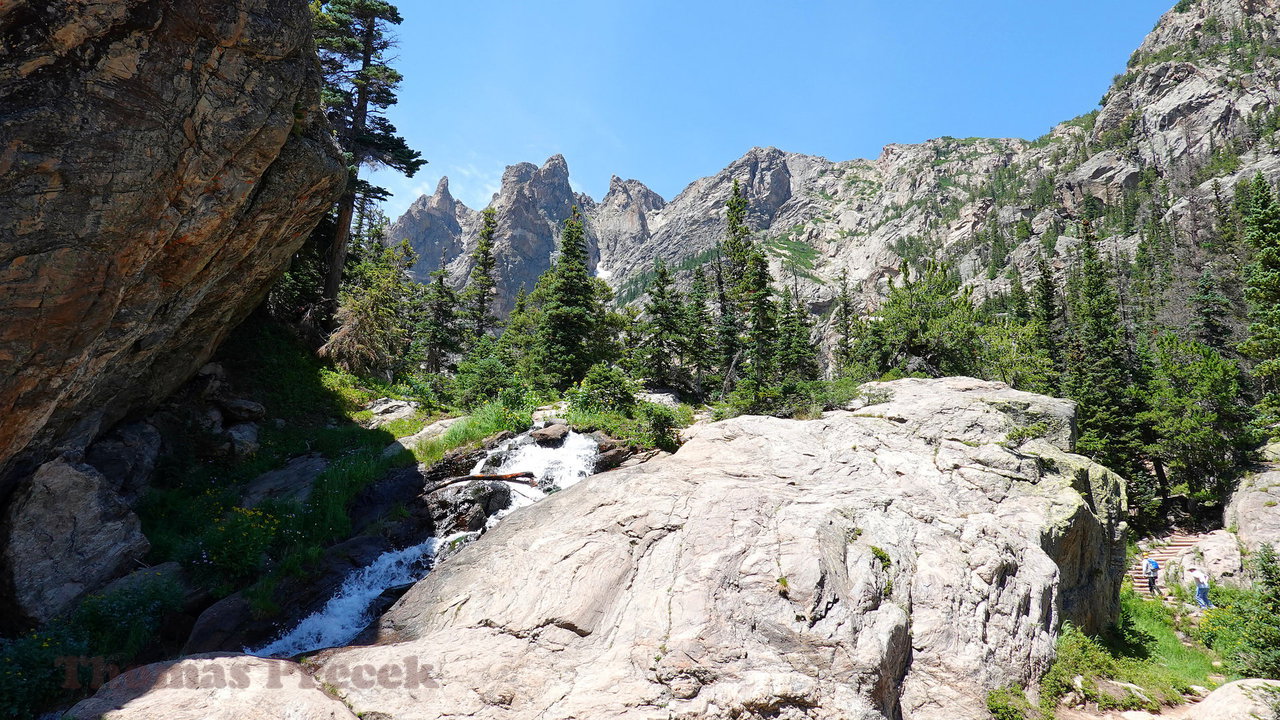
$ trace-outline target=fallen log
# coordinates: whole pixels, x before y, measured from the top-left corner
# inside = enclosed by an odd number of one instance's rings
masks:
[[[429,495],[451,485],[475,481],[489,481],[493,480],[523,484],[533,487],[537,486],[534,474],[530,472],[521,472],[508,474],[475,474],[448,478],[425,490],[424,495]]]

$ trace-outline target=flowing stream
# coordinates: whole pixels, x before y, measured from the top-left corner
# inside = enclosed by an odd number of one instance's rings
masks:
[[[418,582],[430,571],[438,549],[474,540],[480,532],[463,532],[443,538],[432,537],[417,545],[384,553],[367,566],[352,572],[334,595],[321,609],[303,619],[292,629],[260,648],[245,650],[250,654],[265,657],[291,657],[321,649],[347,644],[355,638],[374,620],[373,609],[377,600],[388,590]],[[598,448],[595,439],[571,431],[560,448],[539,447],[526,433],[496,447],[475,465],[472,474],[503,474],[528,472],[534,475],[538,488],[518,483],[505,483],[511,488],[512,504],[489,518],[485,528],[492,527],[503,517],[546,497],[549,493],[572,486],[592,473]]]

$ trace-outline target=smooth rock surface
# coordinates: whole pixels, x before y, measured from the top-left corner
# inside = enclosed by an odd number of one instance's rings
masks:
[[[76,705],[64,717],[74,720],[356,720],[357,716],[337,699],[325,693],[320,682],[306,674],[302,667],[292,662],[239,655],[206,654],[142,667],[123,674],[110,681],[95,696]]]
[[[1264,452],[1265,464],[1262,471],[1245,475],[1232,495],[1224,511],[1224,525],[1238,537],[1240,542],[1250,551],[1255,551],[1264,544],[1274,545],[1280,552],[1280,457],[1276,456],[1280,449],[1280,444],[1268,446]]]
[[[1030,421],[1069,420],[1070,403],[1012,391],[1000,384],[953,377],[935,381],[904,380],[872,387],[884,401],[856,412],[839,411],[809,422],[747,416],[698,427],[676,455],[594,477],[511,515],[411,589],[382,619],[378,645],[324,653],[319,667],[383,664],[409,655],[434,668],[440,687],[426,692],[351,687],[343,695],[359,713],[383,713],[397,720],[448,717],[732,718],[751,717],[940,720],[986,719],[986,689],[1034,680],[1052,658],[1057,627],[1066,619],[1092,630],[1114,620],[1124,556],[1124,500],[1118,477],[1069,451],[1069,426],[1010,450],[1001,444],[1009,431]]]

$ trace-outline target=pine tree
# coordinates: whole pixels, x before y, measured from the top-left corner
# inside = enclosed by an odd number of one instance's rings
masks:
[[[1155,438],[1151,446],[1154,458],[1172,471],[1174,481],[1186,483],[1191,490],[1222,491],[1237,468],[1243,465],[1247,450],[1254,439],[1248,428],[1250,414],[1242,399],[1242,376],[1237,366],[1212,347],[1193,340],[1184,340],[1172,334],[1163,334],[1155,340],[1153,352],[1153,379],[1149,385],[1150,403],[1144,419],[1152,425]]]
[[[1048,355],[1055,370],[1061,370],[1063,360],[1058,337],[1059,311],[1057,299],[1057,291],[1050,266],[1042,254],[1037,260],[1037,268],[1038,274],[1034,284],[1031,312],[1032,319],[1036,324],[1035,342]]]
[[[368,255],[353,269],[351,281],[344,288],[337,314],[338,327],[318,353],[351,373],[390,380],[401,363],[409,346],[416,286],[406,275],[416,257],[406,241],[398,245]]]
[[[1023,323],[1031,320],[1031,311],[1028,296],[1025,290],[1020,273],[1015,268],[1011,271],[1010,282],[1010,290],[1007,301],[1007,309],[1011,319]]]
[[[1136,375],[1125,340],[1117,293],[1107,264],[1099,256],[1089,220],[1083,222],[1082,245],[1077,263],[1068,282],[1068,315],[1063,390],[1067,397],[1077,402],[1080,433],[1077,448],[1128,479],[1135,489],[1148,475],[1142,460],[1141,430],[1137,418],[1142,410]],[[1134,503],[1140,506],[1149,496]]]
[[[677,383],[677,362],[682,346],[682,322],[683,299],[673,285],[671,274],[664,261],[658,259],[654,266],[654,278],[649,290],[649,296],[644,308],[645,320],[642,345],[642,372],[645,377],[663,387],[670,387]]]
[[[716,346],[718,353],[718,370],[722,383],[722,394],[726,394],[732,389],[740,372],[741,357],[743,350],[741,339],[742,322],[736,304],[730,296],[730,291],[724,279],[719,262],[716,268],[717,313],[716,334]]]
[[[545,291],[539,289],[534,293],[544,293],[545,298],[538,327],[535,354],[551,386],[562,391],[582,379],[590,367],[601,360],[600,345],[602,339],[597,334],[605,313],[599,299],[598,290],[587,268],[587,249],[581,213],[575,205],[570,217],[565,220],[561,236],[560,251],[555,265],[545,276]]]
[[[813,325],[809,311],[794,289],[790,292],[783,292],[783,303],[779,319],[777,346],[777,364],[782,382],[793,383],[816,380],[820,372],[817,349],[812,339]]]
[[[682,356],[685,363],[693,372],[696,389],[701,392],[703,380],[714,369],[716,358],[716,347],[712,317],[709,309],[710,297],[710,290],[705,272],[702,267],[697,267],[694,272],[684,311]]]
[[[732,187],[731,195],[726,206],[726,233],[723,245],[727,266],[725,270],[728,277],[735,280],[731,288],[735,290],[741,287],[745,279],[752,256],[753,247],[750,231],[746,223],[748,207],[747,201],[738,182],[735,178]]]
[[[491,307],[496,293],[495,264],[493,245],[497,229],[496,211],[492,208],[487,208],[482,213],[482,225],[475,248],[471,254],[473,265],[466,287],[461,295],[460,321],[464,339],[467,345],[473,344],[497,325],[497,318],[493,315]]]
[[[1258,407],[1260,419],[1269,426],[1280,420],[1280,205],[1260,172],[1252,182],[1248,192],[1249,199],[1245,218],[1244,237],[1254,253],[1253,261],[1245,269],[1245,295],[1250,305],[1248,336],[1240,350],[1257,361],[1252,373],[1265,394]]]
[[[772,279],[767,260],[762,252],[757,249],[752,251],[748,262],[746,274],[741,285],[744,292],[743,301],[747,310],[747,329],[745,346],[747,363],[745,375],[759,387],[770,385],[774,379],[777,341],[777,313],[772,285]]]
[[[345,266],[354,211],[359,197],[379,190],[358,179],[362,167],[390,167],[411,178],[424,163],[419,152],[411,149],[385,116],[385,110],[397,101],[395,93],[403,77],[388,64],[387,51],[395,45],[388,28],[403,21],[395,5],[383,0],[326,0],[313,5],[315,36],[325,80],[322,96],[328,118],[340,145],[347,154],[350,175],[346,190],[338,202],[335,233],[329,254],[323,297],[332,302],[336,301]]]
[[[1189,298],[1193,312],[1191,327],[1197,340],[1220,352],[1225,350],[1231,331],[1225,320],[1231,313],[1230,302],[1220,291],[1217,279],[1210,267],[1206,266],[1196,284],[1197,292]]]
[[[447,283],[447,275],[442,256],[441,267],[431,274],[418,302],[419,311],[414,330],[411,357],[421,358],[424,371],[437,375],[444,370],[445,362],[449,356],[461,350],[456,315],[458,296]]]
[[[833,328],[836,336],[833,351],[834,375],[840,376],[846,372],[853,360],[853,341],[857,317],[849,285],[847,270],[842,270],[839,281],[839,289],[836,299],[833,322]]]

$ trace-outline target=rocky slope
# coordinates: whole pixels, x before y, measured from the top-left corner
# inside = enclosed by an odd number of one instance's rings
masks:
[[[1280,5],[1276,0],[1199,0],[1165,15],[1135,54],[1095,113],[1061,124],[1039,140],[942,138],[915,145],[888,145],[876,160],[837,161],[757,147],[714,176],[696,181],[668,203],[637,181],[615,179],[601,202],[578,198],[589,218],[591,241],[599,269],[626,302],[643,293],[655,258],[686,269],[705,261],[723,233],[723,208],[734,179],[741,183],[751,204],[750,224],[771,252],[776,277],[796,275],[812,309],[822,311],[836,292],[832,282],[846,271],[868,307],[874,306],[904,261],[937,255],[953,260],[981,298],[1008,289],[1010,264],[1027,280],[1035,275],[1035,258],[1046,249],[1060,270],[1074,241],[1070,236],[1085,197],[1094,196],[1116,209],[1131,200],[1143,205],[1134,221],[1101,228],[1113,250],[1133,256],[1142,240],[1141,225],[1151,215],[1174,227],[1177,263],[1166,296],[1175,298],[1209,261],[1231,268],[1238,258],[1210,256],[1200,246],[1212,223],[1208,208],[1216,175],[1228,197],[1234,181],[1260,170],[1273,180],[1280,176],[1280,159],[1269,131],[1280,103],[1280,54],[1276,52]],[[499,231],[538,241],[509,244],[502,251],[531,261],[531,274],[542,267],[572,194],[559,172],[564,160],[552,158],[557,174],[545,185],[527,169],[509,173],[494,201],[500,208],[529,203],[528,196],[555,195],[557,204],[541,206],[546,214],[501,221]],[[460,221],[472,211],[458,209],[460,231],[417,246],[425,261],[434,267],[443,249],[459,283],[475,231]],[[392,227],[392,239],[420,237],[414,210]],[[1168,183],[1173,207],[1156,206],[1151,197],[1160,183]],[[1227,149],[1240,159],[1236,167],[1204,168]],[[990,229],[997,228],[1007,247],[995,247]],[[505,307],[517,288],[503,288]],[[1166,319],[1179,323],[1177,306]],[[414,207],[440,202],[426,197]]]
[[[133,410],[162,399],[199,368],[229,331],[254,307],[339,191],[345,172],[318,108],[320,75],[311,41],[309,9],[303,0],[124,0],[86,3],[14,1],[0,5],[0,372],[0,606],[4,624],[46,617],[125,566],[146,548],[133,518],[95,468],[82,462],[85,444]],[[58,559],[65,581],[44,588],[23,560],[34,554]],[[69,493],[83,503],[49,519]],[[43,526],[77,530],[57,534],[50,543]],[[62,457],[41,468],[55,451]]]
[[[1123,568],[1125,502],[1120,478],[1072,452],[1073,404],[966,378],[872,383],[850,409],[805,422],[746,416],[695,428],[688,442],[671,457],[595,476],[509,517],[473,544],[441,563],[382,618],[377,645],[336,650],[315,657],[309,669],[337,689],[358,715],[401,720],[444,717],[517,718],[521,717],[986,719],[985,690],[1033,680],[1051,661],[1057,630],[1065,620],[1095,630],[1114,620]],[[146,687],[125,696],[133,701],[115,718],[141,718],[152,701]],[[108,692],[72,711],[72,717],[93,717],[120,696]],[[407,687],[404,667],[430,668],[430,687]],[[264,717],[283,716],[288,694],[265,700]],[[1018,441],[1009,433],[1032,426],[1040,436]]]

